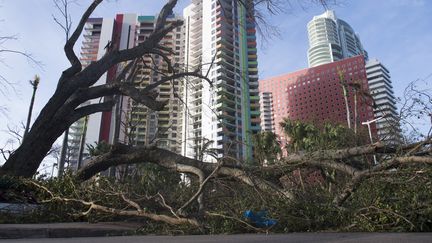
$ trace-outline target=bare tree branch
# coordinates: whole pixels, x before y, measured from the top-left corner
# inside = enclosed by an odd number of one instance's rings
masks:
[[[211,178],[215,175],[222,165],[222,163],[219,163],[217,167],[203,180],[200,177],[200,184],[198,189],[194,195],[185,203],[177,210],[177,213],[182,213],[186,207],[187,207],[201,195],[203,190],[205,186],[209,180]]]
[[[177,3],[177,0],[169,0],[168,3],[166,3],[160,12],[156,22],[155,29],[156,32],[160,31],[161,29],[165,27],[166,21],[167,18],[169,14],[171,14],[173,9]]]
[[[70,115],[69,122],[70,125],[78,120],[83,117],[90,115],[94,113],[105,111],[110,111],[114,105],[114,101],[107,101],[102,103],[92,104],[75,109],[75,111]]]
[[[43,191],[49,194],[50,198],[43,202],[47,202],[54,201],[68,203],[72,202],[81,204],[85,206],[89,206],[89,209],[84,213],[89,214],[92,210],[123,216],[129,216],[142,217],[150,219],[155,221],[168,223],[169,224],[176,225],[187,224],[195,227],[199,227],[200,225],[196,219],[185,218],[177,217],[172,217],[165,215],[161,215],[148,212],[144,210],[126,210],[108,207],[101,205],[91,201],[87,201],[79,199],[74,199],[57,196],[47,188],[34,182],[29,181],[30,184]],[[137,206],[136,203],[124,198],[127,202]]]
[[[82,67],[81,63],[76,55],[73,50],[73,48],[76,42],[81,34],[85,24],[90,16],[96,8],[103,0],[93,0],[92,4],[89,6],[82,16],[75,30],[71,36],[67,41],[64,47],[64,50],[67,57],[72,66],[66,72],[70,75],[74,74],[80,71]],[[67,12],[65,12],[65,16],[67,17]],[[70,26],[66,27],[70,29]]]

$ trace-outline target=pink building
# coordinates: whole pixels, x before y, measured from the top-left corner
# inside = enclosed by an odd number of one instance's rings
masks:
[[[274,131],[281,139],[283,136],[283,132],[279,124],[286,116],[291,119],[320,124],[328,122],[345,125],[347,125],[346,110],[342,86],[339,73],[342,73],[347,84],[348,91],[349,107],[351,118],[351,124],[354,124],[354,96],[355,92],[352,83],[360,84],[360,90],[364,93],[369,93],[369,89],[366,74],[364,56],[354,57],[335,62],[301,70],[291,73],[269,78],[259,81],[259,88],[260,94],[267,93],[272,93],[272,105],[273,107],[271,116],[274,122]],[[357,124],[366,121],[374,119],[373,107],[372,106],[373,102],[371,98],[357,92],[357,101],[358,119]],[[372,131],[376,134],[375,126]]]

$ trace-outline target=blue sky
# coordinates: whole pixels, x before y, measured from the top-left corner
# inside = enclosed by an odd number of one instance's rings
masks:
[[[432,73],[432,64],[430,60],[432,52],[432,1],[424,0],[388,0],[384,1],[370,0],[340,0],[338,6],[332,6],[338,17],[349,23],[360,36],[363,45],[371,58],[376,57],[384,63],[390,70],[397,97],[401,95],[404,88],[410,81],[427,76]],[[52,0],[0,0],[0,36],[17,35],[18,40],[6,43],[3,47],[27,51],[44,64],[43,68],[36,67],[20,56],[12,55],[1,55],[7,66],[0,64],[0,74],[16,84],[16,91],[9,90],[9,97],[0,96],[0,106],[9,107],[8,117],[0,116],[0,130],[5,129],[7,124],[16,125],[25,120],[32,87],[27,82],[36,74],[41,76],[40,88],[37,94],[34,117],[53,93],[59,76],[68,65],[62,50],[65,35],[52,19],[52,14],[56,14]],[[290,72],[307,67],[306,55],[308,46],[306,24],[315,15],[321,14],[324,10],[321,6],[304,4],[300,7],[297,2],[308,2],[292,0],[292,8],[281,14],[269,19],[271,23],[278,26],[280,30],[280,37],[274,37],[258,49],[260,77],[264,78]],[[146,14],[156,14],[165,1],[153,0],[108,0],[95,11],[94,16],[113,17],[119,12]],[[77,5],[73,5],[71,10],[74,23],[78,22],[79,14],[83,12],[90,2],[89,0],[79,0]],[[177,12],[181,12],[182,7],[186,6],[190,0],[180,0]],[[6,139],[6,134],[0,131],[0,147]],[[431,78],[429,84],[423,84],[430,88]]]

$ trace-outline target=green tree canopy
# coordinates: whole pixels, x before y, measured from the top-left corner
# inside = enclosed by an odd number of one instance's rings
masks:
[[[281,148],[280,144],[277,140],[276,133],[264,131],[253,135],[253,139],[252,137],[254,148],[254,156],[257,161],[262,165],[266,163],[269,164],[274,164],[276,160],[277,160],[281,153]]]
[[[288,152],[309,151],[313,151],[323,149],[335,149],[359,145],[367,143],[367,138],[365,135],[364,130],[357,134],[355,134],[353,130],[339,124],[326,123],[322,125],[306,122],[292,120],[285,118],[280,124],[285,134],[291,139],[287,146]]]

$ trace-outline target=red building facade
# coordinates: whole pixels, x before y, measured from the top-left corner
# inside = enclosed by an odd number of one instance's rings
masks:
[[[297,71],[292,73],[274,77],[259,81],[259,92],[271,92],[273,97],[273,116],[275,127],[275,132],[281,139],[283,136],[283,132],[279,124],[286,116],[292,120],[296,120],[318,124],[322,124],[328,122],[335,124],[341,124],[347,126],[346,109],[340,73],[342,73],[348,90],[349,107],[351,118],[351,124],[354,124],[354,94],[357,94],[357,100],[358,124],[374,119],[373,107],[372,106],[373,102],[371,98],[366,95],[369,91],[365,68],[365,62],[363,56],[354,57],[335,62]],[[357,92],[352,84],[357,84]],[[376,134],[376,130],[373,126],[372,132]]]

